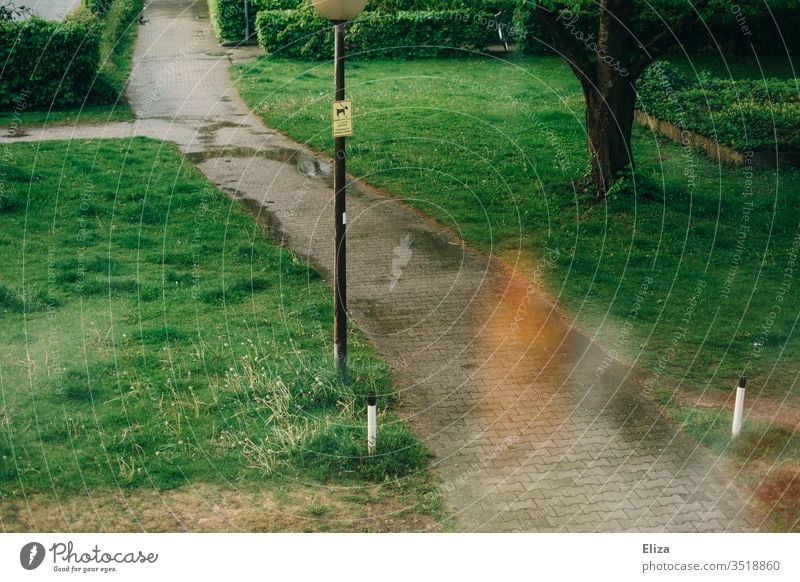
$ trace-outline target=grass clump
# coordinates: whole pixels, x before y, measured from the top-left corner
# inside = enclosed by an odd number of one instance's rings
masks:
[[[367,451],[365,423],[353,424],[351,419],[328,423],[311,432],[300,445],[298,456],[300,463],[320,476],[335,474],[345,475],[379,481],[383,479],[407,475],[424,470],[427,463],[427,451],[396,417],[386,416],[378,420],[381,428],[375,451],[371,454]]]

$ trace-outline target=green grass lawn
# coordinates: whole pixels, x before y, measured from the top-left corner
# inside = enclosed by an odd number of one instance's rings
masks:
[[[800,282],[784,276],[800,241],[799,174],[790,167],[775,171],[720,167],[698,152],[686,151],[638,126],[634,132],[637,174],[603,203],[588,199],[571,185],[586,171],[583,101],[578,83],[558,57],[523,58],[507,61],[489,59],[349,62],[347,92],[355,107],[355,134],[348,142],[348,169],[357,176],[404,199],[459,232],[471,244],[522,266],[550,291],[583,328],[624,359],[651,371],[654,389],[682,387],[692,390],[732,390],[739,374],[747,369],[750,393],[779,397],[798,392],[795,383],[800,363],[800,335],[795,331]],[[331,63],[295,62],[264,57],[232,68],[242,95],[267,124],[320,151],[330,152]]]
[[[111,488],[171,489],[189,483],[270,483],[293,478],[308,483],[400,483],[419,502],[432,509],[438,499],[426,478],[426,451],[387,407],[397,399],[389,369],[358,332],[351,332],[351,380],[344,385],[333,372],[331,331],[332,295],[318,274],[288,251],[270,241],[243,208],[212,186],[172,145],[142,139],[3,145],[0,205],[0,338],[0,501],[36,494],[84,495]],[[366,458],[365,395],[375,389],[384,404],[378,452]]]

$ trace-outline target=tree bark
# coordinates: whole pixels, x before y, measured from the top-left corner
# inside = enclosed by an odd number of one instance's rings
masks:
[[[635,93],[632,82],[617,81],[604,91],[588,83],[584,83],[584,95],[586,106],[586,124],[588,148],[591,167],[591,178],[596,190],[597,197],[603,200],[614,182],[625,168],[633,166],[633,157],[631,147],[631,136],[633,123],[635,102]]]
[[[598,198],[603,199],[611,186],[625,168],[632,165],[631,138],[635,101],[634,76],[630,70],[630,60],[633,50],[633,39],[630,33],[632,6],[628,0],[601,0],[597,37],[596,74],[594,83],[582,82],[586,106],[587,139],[591,166],[591,176]]]
[[[553,47],[566,61],[582,85],[585,101],[587,140],[591,166],[591,178],[598,198],[603,199],[622,171],[633,164],[631,137],[636,97],[635,81],[655,58],[677,43],[698,20],[700,10],[708,6],[709,0],[694,0],[674,24],[646,41],[637,38],[631,29],[634,4],[631,0],[598,0],[598,24],[595,40],[580,31],[577,35],[574,23],[580,18],[573,15],[570,3],[562,2],[563,9],[549,9],[539,4],[535,4],[534,15],[552,42]]]

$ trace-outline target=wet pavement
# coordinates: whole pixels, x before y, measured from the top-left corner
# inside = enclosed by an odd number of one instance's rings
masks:
[[[430,465],[441,478],[447,509],[460,531],[754,531],[761,521],[727,479],[717,461],[667,421],[653,402],[641,396],[637,372],[617,362],[567,323],[561,314],[528,279],[467,246],[453,234],[402,203],[354,181],[348,192],[348,291],[351,315],[393,368],[401,395],[401,414],[434,455]],[[257,55],[253,49],[222,49],[210,32],[205,2],[154,0],[147,5],[148,25],[140,28],[129,95],[139,121],[105,126],[28,130],[19,140],[141,135],[174,141],[210,179],[263,217],[290,247],[328,274],[333,266],[333,206],[329,162],[266,127],[250,113],[233,88],[226,72],[232,60]]]

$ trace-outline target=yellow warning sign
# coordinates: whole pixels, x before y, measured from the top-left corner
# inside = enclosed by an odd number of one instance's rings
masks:
[[[352,110],[352,100],[333,101],[332,116],[333,137],[341,137],[353,135]]]

